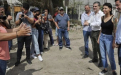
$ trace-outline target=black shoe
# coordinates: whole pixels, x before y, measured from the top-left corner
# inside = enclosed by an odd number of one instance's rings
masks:
[[[67,49],[72,50],[71,47],[66,47]]]
[[[98,67],[103,67],[102,61],[100,61],[98,65]]]
[[[93,59],[88,62],[90,63],[94,63],[98,62],[98,59]]]
[[[90,56],[85,54],[83,57],[84,58],[86,58]]]
[[[32,64],[31,60],[26,60],[28,64]]]
[[[43,48],[46,50],[48,50],[48,48]]]
[[[115,71],[111,73],[114,75],[117,75],[116,71]]]
[[[99,71],[99,75],[105,75],[108,71],[104,69],[104,71],[103,69],[100,73]]]
[[[17,61],[15,64],[15,66],[18,66],[20,63],[20,61]]]
[[[62,50],[63,47],[59,47],[59,50]]]
[[[121,68],[120,70],[120,75],[121,75]]]

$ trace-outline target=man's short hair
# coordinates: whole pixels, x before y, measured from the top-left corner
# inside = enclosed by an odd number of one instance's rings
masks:
[[[91,5],[87,4],[84,6],[88,6],[91,7],[89,6]]]
[[[98,4],[98,6],[102,6],[101,5],[99,1],[97,1],[93,3],[93,5],[96,4]]]
[[[116,1],[114,2],[119,1],[121,2],[121,0],[115,0]]]
[[[30,5],[27,3],[23,3],[23,7],[25,10],[29,10]]]

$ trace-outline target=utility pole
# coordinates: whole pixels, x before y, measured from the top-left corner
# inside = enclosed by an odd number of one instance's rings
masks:
[[[80,20],[80,3],[79,6],[79,11],[78,20]]]
[[[66,14],[68,14],[68,10],[69,0],[65,0],[66,12]]]
[[[11,15],[13,16],[12,19],[14,22],[14,10],[12,2],[12,0],[11,0],[10,4],[11,10]]]

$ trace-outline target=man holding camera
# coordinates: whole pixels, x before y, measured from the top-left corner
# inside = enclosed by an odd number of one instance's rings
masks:
[[[24,43],[25,41],[26,55],[26,60],[28,64],[32,64],[31,60],[30,59],[30,45],[32,38],[32,36],[24,36],[25,37],[20,37],[17,39],[18,43],[17,57],[17,63],[16,61],[15,66],[18,66],[20,64],[21,54],[22,56],[22,51]],[[33,13],[29,11],[29,7],[30,7],[28,3],[23,3],[23,8],[22,6],[23,11],[18,13],[16,17],[16,23],[15,21],[16,25],[20,25],[18,24],[23,23],[25,24],[29,27],[31,28],[31,27],[34,22],[34,18]],[[30,35],[33,33],[31,31]]]

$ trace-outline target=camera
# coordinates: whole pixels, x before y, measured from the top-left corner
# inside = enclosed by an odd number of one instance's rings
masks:
[[[5,20],[8,18],[4,15],[2,15],[1,14],[0,19]]]
[[[22,14],[21,16],[23,19],[24,15],[24,14]]]

